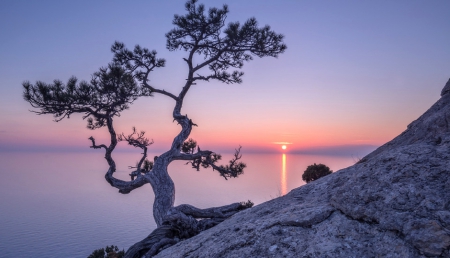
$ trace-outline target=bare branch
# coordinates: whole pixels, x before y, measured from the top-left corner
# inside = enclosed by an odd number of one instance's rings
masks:
[[[102,144],[101,145],[97,145],[95,144],[95,140],[92,136],[89,138],[88,139],[92,141],[92,146],[89,147],[92,148],[97,149],[101,148],[104,148],[105,150],[107,149],[106,145]]]
[[[147,173],[151,170],[153,166],[153,162],[146,160],[147,154],[147,146],[148,146],[154,143],[154,141],[149,139],[144,136],[146,132],[142,131],[138,133],[135,127],[132,128],[132,133],[126,136],[122,133],[123,134],[118,135],[118,141],[127,141],[129,145],[143,149],[142,157],[135,167],[129,166],[129,168],[136,168],[137,170],[132,172],[130,175],[132,181],[136,177],[142,172]],[[144,164],[144,167],[141,166]]]
[[[138,175],[135,180],[128,181],[124,181],[113,177],[113,173],[111,169],[109,169],[105,176],[106,180],[114,187],[118,189],[120,193],[124,194],[128,194],[129,193],[133,190],[138,188],[148,183],[149,183],[148,179],[142,175]]]
[[[126,136],[123,133],[118,136],[118,141],[127,141],[129,145],[143,149],[145,149],[150,145],[154,143],[153,139],[151,141],[147,138],[143,135],[145,135],[145,131],[137,132],[135,127],[132,128],[132,133]]]
[[[118,188],[120,193],[126,194],[137,188],[138,188],[149,182],[145,176],[141,174],[142,170],[138,169],[138,173],[130,174],[133,180],[129,181],[125,181],[115,178],[113,175],[116,169],[115,162],[111,155],[115,148],[118,142],[115,131],[113,125],[113,120],[111,116],[106,119],[106,123],[110,136],[111,142],[109,146],[103,145],[96,145],[93,137],[88,138],[93,142],[91,148],[97,149],[100,148],[105,148],[105,158],[109,164],[109,168],[105,176],[105,178],[110,185],[116,188]],[[144,148],[143,158],[141,160],[139,164],[139,168],[141,167],[142,163],[146,156],[146,146],[152,144],[144,136],[144,132],[138,133],[134,129],[132,135],[126,136],[124,140],[128,139],[127,141],[140,146]],[[139,136],[135,137],[136,133]]]

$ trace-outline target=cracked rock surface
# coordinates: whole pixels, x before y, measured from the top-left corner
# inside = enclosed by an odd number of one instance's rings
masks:
[[[450,97],[450,79],[442,92],[442,98],[419,118],[410,124],[405,132],[368,155],[354,165],[296,189],[284,196],[261,204],[241,212],[218,225],[194,237],[162,251],[155,257],[450,257]]]

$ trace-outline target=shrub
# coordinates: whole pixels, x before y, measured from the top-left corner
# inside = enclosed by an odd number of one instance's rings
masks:
[[[119,248],[116,246],[110,245],[112,246],[106,246],[106,248],[103,248],[95,250],[92,254],[87,257],[89,258],[121,258],[123,257],[125,253],[124,250],[120,251],[119,252]]]
[[[302,179],[308,183],[316,180],[327,175],[331,174],[333,171],[327,166],[323,164],[318,164],[314,163],[314,164],[307,167],[302,176]]]

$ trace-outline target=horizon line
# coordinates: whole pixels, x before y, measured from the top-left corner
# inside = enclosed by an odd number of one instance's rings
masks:
[[[346,145],[322,146],[316,146],[292,149],[288,150],[280,150],[272,148],[259,148],[255,147],[243,148],[241,152],[243,154],[249,153],[250,154],[284,154],[307,155],[345,156],[365,156],[382,145],[362,144],[348,144]],[[0,153],[11,152],[44,152],[91,153],[100,153],[102,152],[91,148],[75,146],[38,146],[0,146]],[[141,150],[127,146],[128,147],[122,148],[114,150],[118,153],[125,153],[140,152]],[[234,148],[217,147],[216,153],[232,153],[236,150]],[[148,154],[161,153],[168,151],[166,150],[158,149],[148,150]]]

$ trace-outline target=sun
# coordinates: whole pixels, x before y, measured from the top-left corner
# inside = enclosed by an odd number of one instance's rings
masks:
[[[284,150],[288,147],[285,145],[283,145],[280,147]]]

